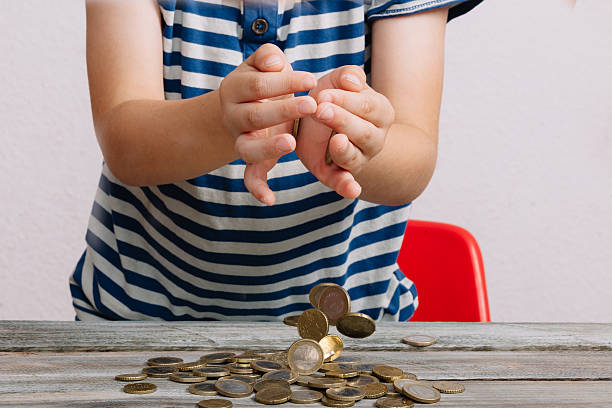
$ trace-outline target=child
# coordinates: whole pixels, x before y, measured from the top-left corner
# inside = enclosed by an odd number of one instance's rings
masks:
[[[423,191],[434,171],[443,70],[445,21],[473,8],[480,0],[389,1],[211,0],[87,0],[87,59],[94,127],[105,160],[86,235],[87,246],[69,282],[77,319],[250,320],[278,320],[309,308],[308,293],[319,282],[336,282],[349,292],[353,310],[366,313],[375,319],[408,320],[417,305],[416,289],[395,264],[412,201]]]

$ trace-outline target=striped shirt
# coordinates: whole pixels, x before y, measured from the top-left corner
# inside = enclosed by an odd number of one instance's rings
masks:
[[[274,206],[265,206],[252,197],[242,182],[245,163],[239,159],[200,177],[167,185],[132,187],[121,183],[104,163],[86,234],[86,247],[69,281],[77,319],[146,320],[278,320],[311,307],[307,297],[312,287],[325,281],[342,285],[350,294],[352,310],[368,314],[374,319],[409,320],[418,304],[416,288],[397,267],[396,261],[411,206],[383,206],[357,199],[345,199],[315,179],[293,152],[281,158],[268,175],[269,185],[278,198]],[[370,39],[368,22],[385,17],[409,14],[452,4],[449,19],[467,11],[480,1],[442,0],[371,1],[343,0],[308,1],[216,0],[158,0],[162,16],[164,91],[167,100],[192,98],[218,88],[223,79],[264,43],[272,42],[283,50],[294,70],[311,72],[318,78],[343,65],[361,65],[370,81]],[[264,18],[269,25],[263,34],[255,34],[253,21]]]

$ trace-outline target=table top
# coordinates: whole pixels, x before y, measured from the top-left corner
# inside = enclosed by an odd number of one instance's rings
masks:
[[[454,395],[444,394],[437,407],[549,407],[553,406],[612,407],[612,324],[580,323],[402,323],[380,322],[374,335],[364,339],[352,339],[341,336],[345,342],[344,356],[357,356],[364,362],[388,364],[416,374],[422,380],[455,380],[465,385],[466,392]],[[192,407],[206,397],[189,394],[186,385],[163,379],[146,379],[158,386],[154,394],[134,395],[122,392],[123,384],[113,380],[116,374],[140,371],[148,358],[165,355],[180,357],[187,361],[194,361],[207,352],[224,350],[237,351],[271,348],[285,350],[299,338],[296,328],[277,323],[229,322],[62,322],[0,321],[0,406],[18,406],[167,407],[171,406]],[[437,337],[437,344],[423,348],[417,348],[402,343],[401,338],[410,334],[426,334]],[[235,408],[262,406],[249,397],[231,399]],[[374,400],[361,400],[354,405],[358,408],[374,408]],[[288,403],[293,408],[304,406]]]

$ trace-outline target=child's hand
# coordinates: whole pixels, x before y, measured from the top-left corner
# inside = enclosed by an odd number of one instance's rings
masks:
[[[367,163],[382,150],[388,130],[394,120],[395,113],[393,107],[387,98],[370,87],[366,82],[366,75],[360,67],[351,65],[338,68],[318,80],[318,86],[308,94],[317,100],[318,105],[315,115],[301,119],[300,132],[298,136],[296,151],[304,165],[324,184],[333,189],[345,198],[357,198],[361,192],[361,187],[355,179]],[[333,163],[326,163],[326,153],[328,149]],[[329,139],[332,130],[338,133]],[[354,78],[355,82],[351,82],[350,77]]]
[[[235,140],[235,149],[239,156],[247,163],[244,175],[245,186],[255,198],[268,205],[274,204],[275,196],[267,184],[267,173],[276,163],[278,158],[294,150],[296,145],[292,132],[295,119],[313,114],[316,109],[316,101],[310,96],[293,97],[293,93],[310,90],[316,86],[316,78],[311,73],[293,70],[282,51],[274,44],[264,44],[240,65],[223,79],[219,88],[222,121],[225,127]]]

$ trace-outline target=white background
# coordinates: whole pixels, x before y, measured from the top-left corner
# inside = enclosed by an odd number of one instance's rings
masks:
[[[447,35],[447,69],[441,123],[438,169],[428,189],[414,204],[411,217],[452,223],[470,230],[481,245],[484,261],[493,321],[612,321],[612,23],[612,1],[580,0],[574,9],[567,0],[488,0],[471,13],[449,24]],[[85,1],[22,0],[2,3],[0,34],[0,319],[36,319],[73,320],[67,281],[69,275],[83,249],[87,221],[102,161],[92,128],[85,63]]]

